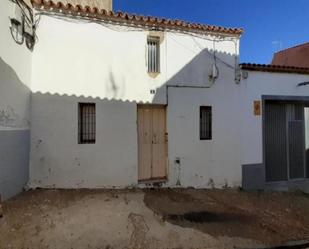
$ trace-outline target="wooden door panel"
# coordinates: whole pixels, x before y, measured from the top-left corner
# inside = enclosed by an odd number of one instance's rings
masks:
[[[151,163],[152,151],[151,145],[143,145],[141,149],[140,148],[139,167],[139,174],[138,179],[141,181],[145,181],[151,179],[152,177]]]
[[[165,109],[163,108],[158,108],[153,110],[153,148],[152,152],[153,154],[152,165],[153,163],[152,177],[156,179],[158,178],[162,178],[166,177],[166,161],[167,157],[166,152],[166,143],[165,138],[166,126],[166,122]]]
[[[152,154],[152,113],[150,109],[143,108],[139,108],[138,111],[138,158],[139,163],[138,172],[138,179],[141,180],[147,180],[151,178],[151,174]]]
[[[157,106],[138,106],[138,156],[139,164],[138,177],[139,181],[143,181],[166,178],[167,174],[166,165],[167,167],[167,143],[165,135],[166,133],[166,116],[165,107]]]
[[[165,149],[165,145],[160,144],[157,144],[153,145],[153,159],[152,178],[154,179],[165,178],[166,176],[166,160],[167,162],[166,154],[163,150]]]

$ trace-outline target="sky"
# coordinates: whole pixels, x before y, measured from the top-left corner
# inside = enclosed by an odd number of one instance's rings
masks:
[[[114,0],[114,11],[122,10],[131,13],[184,20],[192,22],[222,26],[227,27],[242,27],[245,31],[242,36],[240,46],[240,61],[244,63],[261,63],[266,64],[271,63],[272,57],[274,52],[306,42],[309,42],[309,0],[188,0]]]

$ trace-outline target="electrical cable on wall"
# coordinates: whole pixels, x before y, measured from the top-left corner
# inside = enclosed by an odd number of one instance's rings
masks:
[[[131,32],[144,32],[146,28],[139,27],[141,28],[137,28],[136,25],[132,26],[128,23],[104,20],[94,17],[78,16],[66,13],[65,14],[59,11],[60,12],[54,12],[52,13],[47,11],[41,10],[40,12],[35,15],[38,16],[44,16],[42,15],[53,17],[62,20],[68,21],[72,23],[81,23],[79,22],[83,21],[86,23],[95,23],[110,29],[114,31]],[[160,31],[164,32],[168,31],[169,33],[173,33],[184,36],[188,35],[192,36],[206,40],[218,42],[230,41],[234,41],[236,39],[223,36],[222,37],[224,38],[208,38],[209,34],[205,35],[206,34],[200,35],[192,32],[188,32],[181,30],[177,31],[171,30],[173,29],[160,28],[156,28],[156,31]],[[117,27],[114,25],[118,25]]]
[[[28,49],[32,51],[35,43],[36,41],[36,36],[35,34],[36,28],[34,20],[34,16],[31,8],[21,0],[10,0],[20,12],[20,16],[16,16],[12,18],[10,18],[11,22],[10,32],[11,32],[12,37],[17,44],[21,45],[25,43]]]
[[[237,59],[235,57],[235,65],[231,65],[223,60],[215,54],[215,43],[224,42],[233,42],[235,45],[235,54],[237,54],[237,39],[230,37],[225,37],[223,36],[219,38],[215,38],[213,37],[209,38],[209,34],[205,35],[201,35],[193,33],[194,32],[177,31],[166,29],[159,29],[157,30],[167,31],[171,34],[170,38],[180,45],[194,53],[198,53],[201,51],[195,51],[194,49],[186,47],[186,46],[180,43],[175,39],[172,36],[176,34],[184,36],[190,35],[195,43],[201,50],[205,51],[215,58],[213,67],[217,69],[211,69],[218,72],[217,60],[229,68],[235,71],[235,80],[236,78],[238,68]],[[51,13],[46,11],[42,11],[36,14],[37,17],[44,16],[42,15],[53,17],[62,20],[68,21],[72,23],[79,23],[82,21],[86,23],[95,23],[99,25],[114,31],[119,32],[119,31],[124,32],[145,32],[145,28],[130,27],[130,25],[126,23],[119,23],[112,21],[107,22],[97,18],[91,17],[80,17],[82,16],[77,17],[71,14],[69,18],[67,13],[65,16],[62,12],[56,13]],[[204,48],[197,42],[195,38],[199,38],[205,40],[213,42],[214,50],[214,54],[206,48]],[[37,19],[35,27],[37,27],[39,23]]]
[[[190,51],[195,54],[205,51],[212,56],[213,60],[213,65],[209,74],[211,84],[206,86],[196,86],[195,88],[209,88],[213,85],[215,80],[218,76],[218,70],[217,61],[219,61],[228,68],[232,69],[235,73],[235,79],[236,81],[238,66],[236,57],[235,60],[235,65],[231,65],[216,55],[216,43],[227,42],[233,42],[235,46],[235,55],[237,55],[238,38],[222,36],[216,37],[211,37],[211,34],[200,34],[178,30],[177,31],[169,29],[161,28],[156,28],[156,30],[169,33],[171,39],[186,49]],[[113,21],[108,21],[93,17],[78,16],[65,14],[60,11],[51,13],[47,11],[41,11],[36,14],[37,19],[36,24],[36,28],[39,24],[39,18],[42,16],[47,16],[67,21],[73,23],[80,23],[81,21],[85,23],[94,23],[109,29],[113,31],[119,32],[145,32],[145,28],[141,27],[132,26],[128,23],[121,23]],[[177,41],[176,37],[174,38],[175,35],[180,36],[190,36],[199,49],[198,51],[193,48],[189,48],[183,44]],[[198,43],[195,38],[197,38],[212,42],[213,46],[213,53],[207,48]],[[168,87],[186,87],[184,86],[179,86],[175,85],[173,86],[167,86],[167,102],[168,100]],[[167,69],[167,61],[166,64],[166,83],[168,78]],[[167,38],[166,41],[166,47],[165,52],[167,52]],[[192,86],[189,88],[194,88]]]

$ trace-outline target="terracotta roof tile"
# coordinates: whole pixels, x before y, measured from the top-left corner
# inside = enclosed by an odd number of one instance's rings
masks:
[[[88,6],[75,5],[69,4],[64,4],[61,2],[56,3],[52,1],[44,0],[31,0],[33,7],[38,9],[42,9],[50,11],[54,11],[61,10],[63,13],[68,12],[72,12],[69,14],[84,15],[91,15],[96,18],[99,18],[103,20],[108,20],[122,22],[130,21],[134,24],[145,25],[145,26],[150,25],[155,27],[159,27],[173,29],[182,29],[191,31],[208,32],[220,33],[224,34],[240,36],[244,30],[240,28],[228,28],[216,26],[201,24],[190,23],[185,21],[177,20],[163,19],[149,16],[147,17],[139,15],[132,14],[121,12],[116,12],[103,10],[99,10],[97,7],[92,8]]]
[[[309,74],[309,68],[300,67],[286,66],[275,65],[265,64],[260,64],[242,63],[244,64],[240,64],[241,68],[241,69],[246,70],[252,71],[271,72],[286,73],[305,74]]]

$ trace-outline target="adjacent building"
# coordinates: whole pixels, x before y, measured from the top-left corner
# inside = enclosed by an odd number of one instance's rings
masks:
[[[275,53],[272,61],[272,65],[276,65],[296,67],[303,67],[308,68],[309,66],[309,43],[305,43],[300,45],[283,50],[276,53]]]

